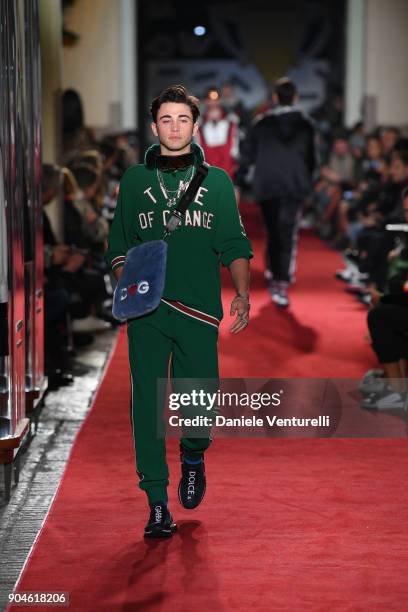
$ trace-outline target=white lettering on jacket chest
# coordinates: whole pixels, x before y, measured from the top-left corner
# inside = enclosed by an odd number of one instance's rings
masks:
[[[214,216],[214,214],[207,211],[188,209],[185,214],[184,220],[182,224],[185,226],[197,227],[201,227],[205,229],[211,230]],[[151,211],[141,212],[138,215],[140,230],[153,228],[156,210],[149,210]],[[200,186],[193,201],[196,205],[203,206],[205,203],[204,197],[205,198],[208,192],[207,188]],[[157,205],[157,200],[153,192],[153,187],[150,186],[144,190],[145,202],[152,202]],[[166,209],[162,211],[162,225],[165,226],[171,213],[171,209]]]

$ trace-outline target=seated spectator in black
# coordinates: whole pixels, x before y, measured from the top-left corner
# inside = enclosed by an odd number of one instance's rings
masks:
[[[395,294],[408,291],[408,233],[402,230],[408,229],[408,188],[406,188],[402,194],[403,212],[403,217],[401,220],[401,224],[394,225],[393,232],[396,237],[394,248],[388,254],[388,259],[389,265],[388,270],[387,293]],[[396,231],[399,225],[401,226],[401,232]]]
[[[50,288],[57,289],[65,289],[71,298],[73,294],[78,294],[83,304],[82,318],[73,321],[73,332],[90,332],[101,331],[111,328],[110,324],[96,317],[96,313],[106,296],[105,284],[102,276],[94,271],[85,268],[86,254],[82,251],[74,249],[66,244],[59,244],[55,236],[47,215],[43,210],[43,223],[46,275]],[[42,194],[43,206],[49,204],[58,194],[60,190],[61,172],[59,167],[44,163],[43,168]]]
[[[372,341],[372,346],[385,373],[388,383],[380,394],[372,393],[361,403],[364,407],[370,409],[393,408],[402,408],[406,406],[407,396],[408,360],[408,238],[406,232],[401,232],[397,248],[389,252],[388,256],[389,264],[389,277],[387,283],[386,292],[383,296],[379,291],[372,291],[372,302],[374,306],[368,315],[368,324]],[[408,225],[408,187],[402,194],[402,222]]]
[[[70,361],[67,344],[67,313],[69,309],[69,293],[64,289],[53,288],[49,286],[46,278],[44,289],[45,318],[44,333],[45,348],[44,361],[44,367],[48,380],[48,390],[54,390],[62,386],[66,386],[72,383],[74,379],[70,371]]]
[[[72,383],[73,378],[69,371],[69,361],[66,338],[66,320],[69,304],[69,296],[66,290],[54,287],[50,281],[49,274],[51,264],[57,262],[65,256],[65,249],[61,249],[57,244],[47,217],[44,212],[45,273],[44,278],[44,307],[45,311],[44,324],[44,369],[48,379],[48,389],[53,390]],[[53,165],[44,165],[43,169],[42,190],[43,198],[46,202],[52,200],[59,188],[60,179],[58,170]]]
[[[360,218],[362,229],[357,238],[357,245],[360,252],[359,265],[360,272],[369,274],[369,285],[371,289],[385,290],[388,270],[388,253],[393,249],[395,237],[389,232],[385,231],[385,224],[390,223],[400,223],[404,220],[402,208],[402,193],[408,185],[408,154],[401,152],[393,152],[392,157],[390,175],[392,180],[383,187],[376,200],[365,204],[365,208],[361,212]]]
[[[390,233],[385,231],[383,218],[379,211],[378,200],[373,201],[367,203],[365,213],[360,218],[362,225],[362,229],[357,238],[357,246],[359,253],[359,268],[360,272],[368,275],[368,288],[372,291],[385,291],[388,269],[388,254],[392,249],[394,245],[394,238]]]
[[[405,404],[407,391],[406,383],[408,375],[407,361],[408,351],[408,293],[403,293],[396,295],[384,295],[368,314],[368,322],[373,348],[389,382],[381,393],[372,394],[365,399],[362,404],[365,408],[373,409],[390,408],[403,408]]]

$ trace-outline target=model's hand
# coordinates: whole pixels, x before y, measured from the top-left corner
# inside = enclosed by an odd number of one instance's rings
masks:
[[[230,328],[230,332],[235,334],[240,332],[244,330],[247,326],[249,321],[249,312],[250,308],[249,297],[237,296],[232,300],[230,311],[230,315],[232,316],[237,313],[236,319]]]

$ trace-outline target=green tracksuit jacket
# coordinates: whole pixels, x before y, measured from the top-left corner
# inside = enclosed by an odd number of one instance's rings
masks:
[[[253,253],[239,214],[232,183],[226,172],[216,167],[210,167],[208,173],[186,213],[183,223],[167,238],[168,248],[165,289],[162,298],[176,301],[221,320],[223,315],[221,299],[220,264],[227,266],[237,258],[251,258]],[[109,236],[106,260],[113,270],[123,265],[127,251],[142,242],[161,239],[171,210],[168,206],[158,180],[155,157],[160,153],[159,145],[154,145],[147,150],[144,164],[134,165],[126,171],[121,181],[117,205]],[[186,170],[162,170],[167,189],[176,189]],[[192,143],[192,150],[197,165],[204,159],[201,147]]]

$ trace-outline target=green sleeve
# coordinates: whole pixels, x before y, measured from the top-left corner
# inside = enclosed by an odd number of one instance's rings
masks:
[[[129,191],[130,169],[125,172],[120,183],[118,198],[113,221],[109,231],[108,242],[108,248],[105,254],[105,259],[109,267],[113,270],[124,265],[127,252],[133,245],[131,238],[131,220],[128,209],[127,204],[129,200]]]
[[[252,245],[247,236],[241,218],[235,196],[232,182],[228,175],[223,171],[219,171],[220,188],[218,193],[216,229],[213,244],[215,251],[219,253],[220,259],[223,266],[229,266],[234,259],[243,258],[249,259],[253,257]]]

